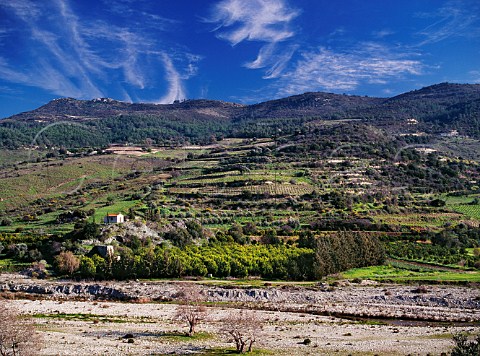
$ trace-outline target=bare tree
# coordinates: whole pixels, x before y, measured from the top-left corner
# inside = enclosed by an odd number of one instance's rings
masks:
[[[223,321],[223,326],[222,330],[227,336],[232,338],[236,346],[236,350],[238,353],[251,352],[253,345],[257,340],[263,327],[263,323],[253,311],[243,310],[231,312]]]
[[[206,317],[207,309],[204,303],[206,299],[200,288],[196,284],[183,283],[181,286],[176,296],[179,299],[175,317],[178,319],[184,320],[189,328],[187,335],[192,336],[195,332],[196,326]]]
[[[40,336],[36,333],[32,321],[20,315],[12,306],[7,306],[6,302],[0,302],[0,356],[28,356],[37,354],[41,347]]]

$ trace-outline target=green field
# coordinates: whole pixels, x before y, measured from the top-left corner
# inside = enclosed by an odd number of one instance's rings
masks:
[[[7,166],[17,164],[25,161],[32,162],[43,155],[41,151],[33,150],[22,149],[16,150],[12,150],[0,149],[0,166]]]
[[[424,271],[422,272],[405,269],[401,269],[390,265],[386,265],[382,266],[374,266],[349,270],[340,274],[347,279],[368,279],[386,282],[409,283],[407,282],[446,283],[456,283],[465,282],[480,283],[480,271],[459,272],[441,271],[436,271],[433,267],[431,271]]]
[[[404,214],[380,214],[372,216],[376,222],[384,224],[405,226],[412,227],[423,227],[440,228],[446,224],[446,223],[459,222],[463,219],[462,215],[458,213],[445,213],[434,212],[430,213],[418,213],[414,214],[410,213]]]
[[[142,202],[138,200],[120,201],[116,200],[112,205],[108,205],[104,202],[94,202],[86,206],[85,209],[95,209],[95,212],[93,216],[89,218],[89,222],[103,223],[103,218],[108,214],[116,214],[121,213],[125,215],[127,214],[129,209],[134,207],[138,208],[144,206]]]
[[[445,201],[448,208],[463,215],[465,217],[469,219],[480,220],[480,201],[478,201],[480,198],[480,194],[471,194],[467,195],[455,196],[447,195],[442,195],[438,197]]]
[[[452,205],[452,209],[453,209],[458,212],[463,214],[468,217],[480,221],[480,205]]]

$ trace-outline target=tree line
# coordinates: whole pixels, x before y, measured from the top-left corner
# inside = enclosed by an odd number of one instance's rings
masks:
[[[296,245],[274,244],[247,244],[243,245],[233,242],[213,242],[200,245],[190,244],[180,247],[165,243],[155,245],[148,241],[136,246],[118,246],[113,255],[103,257],[97,254],[90,256],[76,256],[72,253],[63,252],[56,257],[56,268],[60,274],[85,278],[106,279],[165,278],[178,278],[188,276],[204,277],[209,276],[218,278],[233,277],[237,278],[256,277],[268,279],[295,280],[317,280],[329,274],[343,271],[352,268],[382,264],[385,258],[384,248],[378,238],[365,233],[344,231],[342,232],[315,236],[311,233],[303,233]]]

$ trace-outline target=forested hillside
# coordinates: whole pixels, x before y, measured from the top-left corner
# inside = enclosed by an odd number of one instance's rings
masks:
[[[368,121],[370,125],[386,127],[393,132],[398,132],[398,127],[408,119],[417,120],[417,130],[438,134],[450,130],[458,130],[459,134],[478,138],[480,134],[480,85],[443,83],[390,98],[374,98],[324,93],[308,93],[248,106],[207,100],[189,100],[168,105],[140,104],[130,104],[107,99],[97,99],[89,101],[81,101],[67,98],[55,100],[33,111],[16,115],[0,121],[0,147],[15,148],[30,145],[37,145],[70,147],[101,146],[114,143],[126,143],[143,144],[146,140],[158,145],[170,145],[188,143],[210,143],[224,137],[270,137],[281,132],[287,134],[309,130],[309,123],[321,120],[357,120]]]

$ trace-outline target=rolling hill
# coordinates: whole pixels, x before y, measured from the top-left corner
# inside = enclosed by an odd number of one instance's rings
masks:
[[[371,124],[396,130],[399,123],[412,117],[418,121],[418,130],[437,133],[455,129],[462,135],[480,138],[480,84],[458,84],[442,83],[388,98],[377,98],[325,93],[307,93],[251,105],[246,105],[210,100],[188,100],[167,105],[132,103],[121,102],[106,98],[90,100],[78,100],[70,98],[56,99],[37,109],[9,117],[0,121],[0,147],[14,148],[27,145],[63,146],[67,147],[98,146],[114,143],[142,143],[148,138],[155,144],[164,145],[191,143],[207,143],[220,137],[268,137],[280,130],[285,134],[304,130],[308,121],[357,119],[367,121]]]

